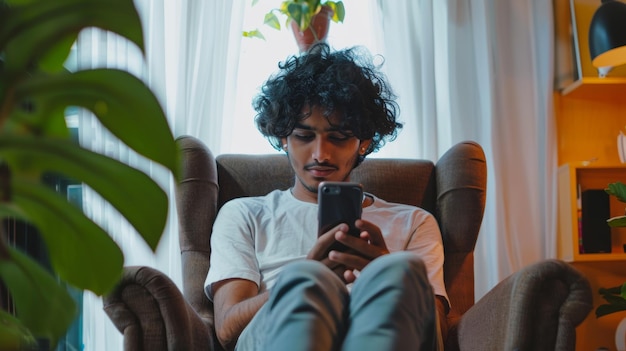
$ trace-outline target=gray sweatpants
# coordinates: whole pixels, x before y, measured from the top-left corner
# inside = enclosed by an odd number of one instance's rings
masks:
[[[423,262],[413,254],[405,252],[396,252],[376,259],[362,271],[349,293],[343,282],[329,269],[318,261],[305,260],[292,263],[285,267],[270,295],[268,302],[262,307],[241,334],[236,347],[236,351],[324,350],[386,351],[397,350],[435,350],[437,342],[437,318],[433,292]]]

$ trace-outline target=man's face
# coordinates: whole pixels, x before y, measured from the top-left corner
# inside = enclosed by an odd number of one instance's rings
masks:
[[[370,142],[366,140],[361,141],[352,135],[351,131],[341,130],[331,125],[318,107],[313,107],[310,116],[298,123],[290,135],[282,140],[286,148],[291,165],[297,175],[293,193],[296,198],[304,201],[317,202],[317,189],[320,182],[325,181],[348,181],[350,173],[356,163],[359,153],[363,154]],[[332,121],[336,116],[332,115],[330,119]]]

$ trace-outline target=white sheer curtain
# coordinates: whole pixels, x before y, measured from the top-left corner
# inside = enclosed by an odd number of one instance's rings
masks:
[[[488,161],[488,187],[487,208],[475,255],[477,299],[483,295],[500,280],[524,266],[541,259],[555,256],[556,210],[556,142],[552,103],[552,4],[541,0],[523,0],[509,1],[487,0],[480,1],[458,0],[435,1],[425,0],[378,1],[382,10],[386,48],[385,54],[390,68],[390,80],[400,93],[402,115],[411,122],[403,132],[409,135],[408,141],[398,144],[406,156],[427,158],[435,160],[453,144],[466,139],[476,140],[484,147]]]
[[[234,62],[238,61],[241,39],[242,15],[244,7],[249,1],[238,0],[234,1],[179,1],[181,12],[178,35],[175,39],[179,46],[176,50],[179,54],[176,69],[172,69],[170,73],[175,75],[172,79],[173,84],[169,97],[175,100],[172,111],[175,117],[174,131],[177,136],[184,134],[192,135],[202,139],[215,154],[221,153],[223,141],[229,139],[225,131],[231,127],[234,106],[233,101],[237,92],[236,80],[238,67]]]
[[[398,94],[404,128],[399,137],[372,157],[415,157],[435,160],[453,144],[466,139],[477,140],[486,150],[489,170],[487,209],[476,253],[476,289],[478,298],[504,277],[533,261],[555,256],[555,183],[556,165],[554,127],[552,115],[552,34],[552,3],[541,0],[498,1],[442,0],[344,0],[347,14],[345,24],[332,24],[329,42],[335,48],[364,45],[385,59],[385,68],[392,86]],[[248,0],[221,1],[135,0],[143,20],[147,49],[147,60],[142,59],[135,47],[113,35],[94,30],[81,35],[78,64],[83,68],[102,66],[125,68],[142,78],[153,88],[164,107],[175,135],[190,134],[203,139],[215,154],[234,152],[257,153],[275,152],[255,129],[250,102],[261,84],[277,67],[277,63],[295,52],[295,44],[288,31],[275,31],[260,24],[262,14],[275,4],[261,0],[251,12]],[[175,207],[171,207],[169,223],[156,254],[152,253],[124,220],[93,193],[87,192],[84,201],[88,213],[112,233],[123,248],[127,264],[148,265],[162,270],[180,286],[180,258],[176,232]],[[82,144],[147,170],[173,197],[171,180],[163,170],[124,148],[87,114],[79,120]],[[84,341],[86,350],[110,350],[122,348],[121,336],[102,311],[102,301],[87,293],[84,300]],[[267,41],[241,38],[241,29],[262,28]]]
[[[197,129],[203,137],[217,142],[220,133],[213,128],[220,125],[220,119],[209,119],[210,110],[227,107],[224,96],[218,96],[212,92],[224,91],[223,87],[228,75],[233,75],[232,70],[222,69],[228,66],[225,53],[231,38],[219,36],[229,32],[230,19],[235,3],[218,1],[192,1],[135,0],[142,20],[146,50],[145,58],[134,45],[116,35],[95,29],[90,29],[81,34],[78,45],[78,69],[98,67],[112,67],[124,69],[143,79],[155,92],[167,114],[170,125],[176,136]],[[84,195],[85,212],[110,233],[123,250],[126,265],[147,265],[161,270],[181,287],[180,253],[177,235],[177,224],[172,179],[163,168],[139,156],[121,144],[89,113],[81,112],[79,124],[81,144],[139,168],[153,177],[169,193],[170,205],[168,223],[156,253],[152,252],[127,222],[94,192],[87,189]],[[102,300],[86,291],[83,301],[83,341],[86,350],[122,350],[122,337],[102,310]]]
[[[82,33],[78,42],[78,69],[104,67],[124,69],[141,78],[150,86],[160,100],[163,107],[167,106],[165,95],[165,82],[164,31],[164,8],[147,2],[138,3],[138,9],[142,15],[144,31],[152,34],[145,36],[146,54],[145,58],[135,45],[116,35],[95,29],[88,29]],[[180,281],[180,261],[175,258],[179,250],[176,236],[177,224],[174,205],[170,204],[168,223],[156,252],[153,252],[124,218],[97,194],[89,189],[85,189],[83,202],[86,213],[95,221],[108,231],[124,252],[126,265],[148,265],[164,271],[176,282]],[[153,163],[130,150],[122,144],[113,136],[89,113],[81,111],[79,122],[79,136],[81,144],[85,147],[102,153],[138,168],[147,173],[165,189],[172,199],[172,182],[168,173],[162,166]],[[122,338],[103,311],[101,299],[89,292],[85,292],[83,300],[83,340],[86,350],[105,350],[122,349]]]

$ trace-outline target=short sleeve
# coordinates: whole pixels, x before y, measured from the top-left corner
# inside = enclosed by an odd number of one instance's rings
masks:
[[[249,280],[260,286],[260,275],[258,266],[255,256],[253,232],[253,224],[248,220],[251,212],[245,202],[236,199],[228,202],[221,208],[214,223],[211,241],[211,252],[210,267],[204,284],[205,292],[209,299],[213,301],[213,284],[226,279],[238,278]]]

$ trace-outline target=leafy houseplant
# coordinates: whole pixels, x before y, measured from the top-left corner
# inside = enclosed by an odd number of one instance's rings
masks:
[[[323,13],[328,15],[332,13],[331,20],[336,23],[343,22],[345,15],[345,8],[342,1],[318,0],[286,0],[281,2],[280,7],[271,10],[264,16],[264,24],[278,30],[282,28],[277,14],[286,16],[285,26],[293,25],[297,25],[294,31],[304,32],[309,29],[315,41],[323,40],[326,34],[315,25],[311,25],[314,20],[314,16]],[[256,37],[264,39],[263,34],[257,29],[243,32],[243,37]],[[253,0],[253,5],[259,1]]]
[[[600,288],[599,293],[608,302],[599,306],[596,310],[596,317],[600,317],[612,313],[626,310],[626,282],[623,285],[610,288]],[[626,203],[626,185],[620,182],[616,182],[608,185],[608,188],[604,190],[610,195],[614,196],[621,202]],[[621,216],[610,218],[607,222],[610,227],[626,227],[626,215]]]
[[[15,316],[0,310],[0,350],[31,349],[38,339],[47,339],[52,348],[66,331],[76,316],[76,306],[62,284],[66,283],[81,290],[89,290],[99,295],[109,292],[121,277],[124,254],[106,232],[74,206],[43,184],[42,176],[47,173],[61,174],[90,186],[122,214],[154,251],[164,230],[168,208],[168,196],[149,176],[138,170],[106,156],[83,148],[71,141],[64,115],[65,107],[74,106],[89,109],[111,133],[139,154],[165,166],[177,178],[178,170],[178,151],[164,113],[152,91],[140,80],[126,71],[113,69],[98,69],[69,72],[62,67],[80,31],[87,27],[96,27],[122,35],[144,51],[143,34],[140,19],[132,0],[0,0],[0,219],[17,218],[35,226],[43,239],[54,275],[6,242],[4,233],[0,233],[0,281],[9,292],[15,307]]]

